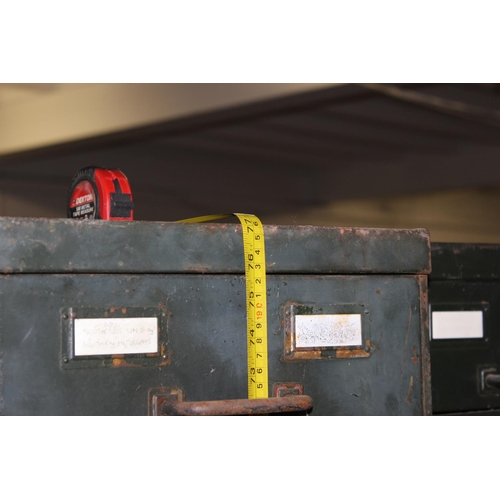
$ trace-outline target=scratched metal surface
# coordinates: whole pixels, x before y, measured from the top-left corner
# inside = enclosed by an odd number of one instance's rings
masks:
[[[492,244],[436,243],[431,243],[431,251],[433,266],[432,274],[430,277],[433,281],[437,281],[441,280],[445,281],[458,280],[470,281],[474,280],[479,281],[494,281],[498,282],[500,278],[500,245]]]
[[[247,398],[246,349],[246,322],[244,278],[240,275],[162,274],[149,275],[79,274],[13,274],[0,276],[3,395],[2,415],[147,415],[148,389],[167,387],[181,389],[189,401]],[[303,384],[305,393],[313,398],[312,415],[420,415],[431,411],[424,404],[422,373],[428,373],[421,339],[427,336],[420,314],[422,304],[420,282],[417,276],[376,275],[366,276],[286,275],[268,275],[269,374],[270,388],[277,382],[295,382]],[[63,329],[61,323],[61,310],[68,307],[157,307],[161,305],[169,311],[167,335],[169,362],[162,367],[159,362],[140,367],[125,366],[66,369],[62,360]],[[375,349],[370,358],[284,361],[283,307],[287,302],[325,304],[364,304],[369,311],[369,335]]]
[[[143,222],[77,221],[65,219],[29,219],[0,217],[0,273],[85,273],[90,272],[103,273],[244,273],[244,267],[241,225],[220,223],[186,224],[163,222]],[[428,274],[430,270],[430,234],[424,229],[348,228],[304,226],[277,226],[265,225],[266,267],[268,273],[348,274],[368,274],[391,273]]]

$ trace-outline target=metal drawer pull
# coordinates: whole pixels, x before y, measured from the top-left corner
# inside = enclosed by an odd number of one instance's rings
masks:
[[[275,397],[259,399],[244,399],[224,400],[202,401],[195,402],[164,400],[161,404],[159,410],[159,415],[170,416],[225,416],[248,415],[257,415],[277,413],[300,412],[309,411],[312,407],[312,398],[306,395],[292,395],[294,396]]]
[[[486,386],[492,388],[500,388],[500,374],[494,373],[488,373],[490,374],[486,374],[484,381]]]

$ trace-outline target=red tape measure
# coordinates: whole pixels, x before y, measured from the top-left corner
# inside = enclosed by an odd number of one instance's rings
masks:
[[[120,170],[97,167],[87,167],[80,170],[73,178],[68,196],[67,208],[67,217],[73,219],[130,220],[134,220],[133,202],[131,189],[127,178]]]

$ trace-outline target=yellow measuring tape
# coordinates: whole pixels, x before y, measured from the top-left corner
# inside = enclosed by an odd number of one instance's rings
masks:
[[[248,368],[248,399],[269,398],[268,379],[267,319],[267,297],[265,247],[263,226],[261,222],[255,215],[238,213],[232,214],[221,214],[204,216],[181,220],[176,222],[201,223],[235,215],[240,221],[242,228],[245,267],[246,289]]]

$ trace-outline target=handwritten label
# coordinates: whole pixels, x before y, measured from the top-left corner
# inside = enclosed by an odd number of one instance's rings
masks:
[[[145,318],[86,318],[74,320],[74,340],[75,356],[154,353],[158,352],[158,320],[155,316]]]
[[[297,348],[351,346],[361,345],[362,341],[361,318],[361,314],[321,314],[317,315],[295,315],[295,343]]]

